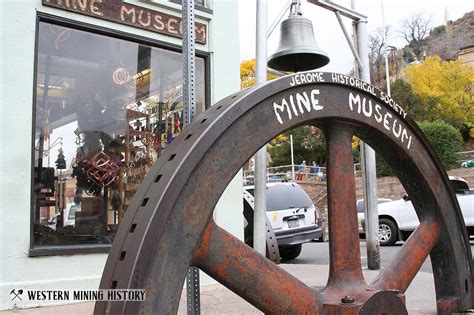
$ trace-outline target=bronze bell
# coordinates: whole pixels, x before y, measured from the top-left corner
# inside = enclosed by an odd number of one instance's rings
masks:
[[[276,70],[283,71],[297,72],[315,69],[325,66],[330,60],[326,53],[319,48],[315,39],[311,20],[296,14],[291,14],[288,18],[281,23],[281,30],[280,39],[277,51],[268,59],[268,67]]]

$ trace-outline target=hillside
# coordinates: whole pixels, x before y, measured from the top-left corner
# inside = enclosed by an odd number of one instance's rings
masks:
[[[447,60],[452,60],[457,59],[460,49],[467,46],[474,45],[474,11],[467,13],[461,18],[455,21],[448,21],[447,25],[441,25],[436,27],[431,30],[430,35],[425,38],[424,45],[427,55],[438,55]]]

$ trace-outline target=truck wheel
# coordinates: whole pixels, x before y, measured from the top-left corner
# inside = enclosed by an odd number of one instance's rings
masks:
[[[283,246],[279,247],[280,255],[280,257],[284,260],[292,260],[296,258],[300,255],[302,248],[302,244],[296,244],[298,245]]]
[[[380,219],[379,222],[379,237],[380,245],[383,246],[390,246],[395,244],[398,239],[397,235],[398,235],[397,231],[398,229],[396,225],[392,220],[388,219]]]

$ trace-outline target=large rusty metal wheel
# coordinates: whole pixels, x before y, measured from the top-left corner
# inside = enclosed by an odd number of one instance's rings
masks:
[[[127,314],[143,313],[156,314],[176,313],[188,267],[197,266],[265,313],[344,314],[401,314],[405,312],[404,293],[429,254],[431,259],[435,283],[438,312],[442,314],[465,310],[473,306],[473,275],[470,245],[456,198],[448,182],[447,175],[417,126],[393,101],[371,86],[349,77],[327,73],[307,72],[282,78],[228,97],[209,109],[184,131],[167,149],[145,179],[130,206],[115,239],[106,264],[100,287],[104,289],[146,289],[146,302],[97,302],[94,313]],[[212,217],[213,210],[224,189],[242,166],[261,146],[280,133],[303,124],[312,124],[323,130],[327,139],[330,270],[327,286],[320,288],[310,288],[216,225]],[[384,157],[394,170],[414,203],[421,224],[400,250],[397,256],[372,283],[366,283],[362,274],[355,202],[355,189],[351,143],[353,134],[362,139]]]

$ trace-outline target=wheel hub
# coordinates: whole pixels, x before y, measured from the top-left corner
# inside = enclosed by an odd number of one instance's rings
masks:
[[[336,297],[333,301],[329,301],[324,304],[324,314],[355,314],[372,315],[376,314],[399,315],[403,315],[408,314],[405,304],[405,296],[395,291],[374,291],[373,289],[367,288],[354,293],[356,295],[345,295],[337,301]],[[334,294],[335,297],[340,295]]]

